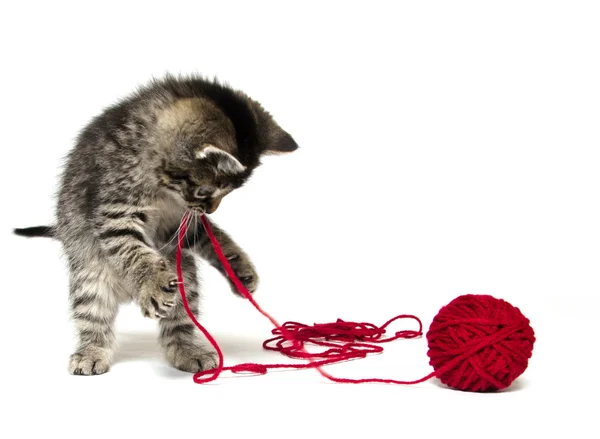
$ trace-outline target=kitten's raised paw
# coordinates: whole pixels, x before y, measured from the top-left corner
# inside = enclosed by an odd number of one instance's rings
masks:
[[[170,349],[167,353],[167,359],[172,366],[182,371],[194,373],[206,370],[215,369],[218,365],[218,357],[216,352],[208,349],[206,347],[181,345]]]
[[[87,376],[94,375],[100,375],[109,371],[110,365],[109,361],[101,354],[87,353],[76,353],[71,356],[68,369],[70,374]]]
[[[250,293],[254,293],[258,287],[259,277],[254,266],[248,257],[242,254],[235,253],[226,257],[232,269],[238,278]],[[239,294],[234,284],[230,281],[231,286],[234,293]]]
[[[140,291],[138,301],[144,316],[153,319],[158,319],[170,316],[176,304],[177,297],[176,293],[178,286],[177,275],[168,268],[164,260],[160,260],[154,272],[144,283]]]

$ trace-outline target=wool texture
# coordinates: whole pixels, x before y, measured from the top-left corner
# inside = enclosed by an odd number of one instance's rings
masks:
[[[316,323],[311,326],[296,322],[287,322],[281,325],[269,314],[263,310],[237,277],[228,262],[205,216],[201,214],[201,221],[218,257],[240,294],[245,298],[275,326],[271,333],[275,336],[263,342],[263,348],[279,352],[289,357],[308,361],[300,364],[270,364],[246,363],[224,367],[222,351],[214,338],[197,320],[187,302],[181,266],[182,246],[190,216],[189,212],[182,217],[176,263],[179,282],[179,289],[185,309],[190,318],[217,351],[219,362],[216,368],[195,373],[193,381],[200,384],[216,380],[222,372],[266,374],[269,369],[291,368],[296,369],[314,368],[324,377],[332,381],[342,383],[382,383],[407,385],[421,383],[435,376],[451,388],[467,391],[480,392],[499,390],[509,386],[526,369],[535,341],[534,333],[527,318],[515,307],[503,300],[487,295],[464,295],[458,297],[441,309],[434,319],[427,333],[429,363],[435,371],[419,379],[408,381],[378,378],[353,379],[336,377],[323,370],[322,366],[358,358],[384,351],[379,344],[402,338],[407,339],[419,337],[423,334],[421,321],[416,316],[405,314],[396,316],[379,327],[370,323],[351,322],[340,319],[331,323]],[[400,320],[412,320],[418,324],[418,329],[397,331],[394,335],[385,337],[386,329],[391,323]],[[309,343],[324,348],[321,352],[308,352],[304,346]]]
[[[436,371],[436,377],[445,384],[455,389],[480,392],[495,391],[508,387],[514,380],[524,372],[532,355],[535,336],[529,321],[518,308],[503,300],[489,295],[466,294],[458,297],[442,308],[434,318],[426,335],[428,341],[430,364]]]

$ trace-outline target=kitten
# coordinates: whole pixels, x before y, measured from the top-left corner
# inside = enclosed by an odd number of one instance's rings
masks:
[[[217,82],[194,76],[178,77],[168,75],[160,80],[154,80],[117,104],[107,108],[82,130],[67,158],[58,195],[56,225],[15,229],[16,235],[54,237],[60,241],[67,257],[70,274],[70,306],[79,337],[78,347],[71,357],[68,369],[74,375],[93,375],[105,373],[110,368],[115,348],[114,323],[119,304],[133,301],[139,305],[144,316],[158,320],[160,344],[169,363],[180,370],[194,372],[217,367],[217,355],[203,340],[185,312],[177,291],[175,260],[178,227],[185,210],[213,213],[227,194],[244,185],[260,162],[262,154],[290,152],[299,148],[293,138],[281,128],[261,105],[242,92]],[[182,265],[189,304],[194,313],[198,313],[199,293],[195,255],[204,258],[227,278],[199,221],[191,221],[183,252]],[[211,221],[212,226],[233,269],[249,291],[256,291],[259,278],[249,257],[232,238]]]

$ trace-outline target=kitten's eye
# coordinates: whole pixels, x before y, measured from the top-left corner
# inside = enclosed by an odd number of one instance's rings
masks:
[[[214,190],[214,188],[205,186],[202,186],[197,188],[194,194],[195,198],[207,198],[213,194]]]

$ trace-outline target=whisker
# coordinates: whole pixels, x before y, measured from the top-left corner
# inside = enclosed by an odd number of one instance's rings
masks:
[[[198,238],[199,226],[199,216],[200,216],[198,212],[197,211],[195,216],[194,214],[194,231],[195,231],[193,239],[193,248],[196,248]]]
[[[190,226],[190,224],[193,228],[193,224],[190,220],[190,219],[194,219],[196,215],[195,214],[194,210],[190,210],[192,211],[189,211],[189,216],[193,218],[189,218],[188,216],[188,232],[191,228],[192,232],[194,232],[194,228],[193,230]],[[192,248],[190,246],[189,237],[189,233],[186,233],[185,236],[186,243],[188,248]]]
[[[177,229],[170,239],[161,247],[157,250],[159,251],[163,250],[166,247],[172,243],[178,236],[182,226],[182,222],[181,221]]]
[[[184,236],[187,240],[189,228],[189,220],[191,215],[193,215],[193,211],[189,210],[187,210],[184,214],[181,220],[180,227],[180,231],[184,221],[184,217],[187,225],[187,229],[185,234]],[[178,246],[181,246],[183,240],[183,236],[182,239],[178,240]]]

